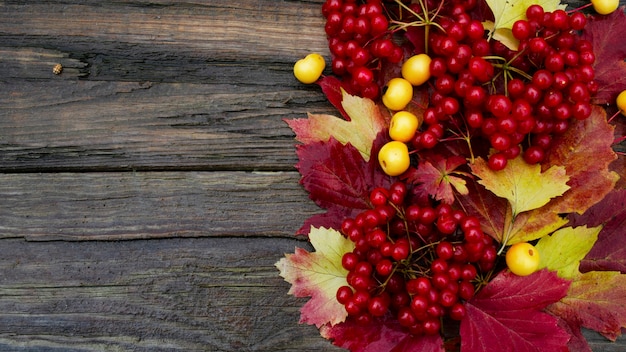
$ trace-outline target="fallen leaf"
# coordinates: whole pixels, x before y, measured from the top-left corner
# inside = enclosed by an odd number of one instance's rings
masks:
[[[302,176],[300,182],[309,193],[309,197],[319,206],[327,210],[326,214],[317,214],[306,220],[299,233],[306,234],[311,226],[322,226],[334,228],[340,228],[342,220],[346,217],[352,217],[363,210],[370,208],[369,194],[374,187],[389,187],[391,180],[382,171],[375,158],[365,161],[357,150],[349,144],[344,145],[332,138],[328,141],[297,145],[296,152],[300,161],[295,165]],[[374,145],[374,151],[378,150],[384,139],[381,135]]]
[[[472,173],[480,178],[478,182],[498,196],[508,200],[514,217],[523,212],[539,208],[545,205],[553,198],[560,196],[571,187],[566,184],[569,179],[565,172],[565,168],[555,165],[543,172],[539,164],[531,165],[526,163],[520,155],[518,157],[509,161],[507,167],[499,171],[492,171],[484,159],[478,157],[471,166]]]
[[[578,276],[580,263],[594,245],[597,239],[602,226],[588,228],[585,226],[574,227],[568,227],[560,229],[551,235],[541,238],[535,246],[540,255],[540,269],[546,268],[557,272],[559,277],[567,279],[572,279]]]
[[[327,325],[320,327],[320,334],[327,339],[331,340],[334,345],[347,349],[353,352],[411,352],[415,351],[434,352],[444,352],[442,337],[440,335],[424,336],[415,336],[408,333],[398,322],[396,318],[388,314],[380,318],[376,318],[366,325],[360,324],[349,318],[344,322],[333,326]]]
[[[493,28],[497,30],[501,28],[512,29],[513,24],[518,20],[526,19],[526,9],[531,5],[536,4],[541,5],[545,12],[551,12],[557,9],[565,9],[567,5],[561,5],[559,0],[485,0],[494,14],[494,23]]]
[[[386,128],[386,120],[378,107],[372,100],[351,95],[342,90],[342,107],[350,118],[350,121],[330,115],[324,114],[308,114],[308,118],[304,119],[296,119],[284,120],[296,134],[296,140],[306,144],[320,141],[324,142],[328,140],[332,137],[345,145],[349,143],[357,149],[365,160],[369,160],[372,146],[374,140],[381,131]]]
[[[548,311],[566,321],[572,327],[578,330],[581,326],[598,332],[607,338],[614,341],[621,333],[621,329],[626,326],[626,276],[614,271],[593,271],[578,275],[573,279],[566,296],[559,301],[547,307]]]
[[[544,169],[556,166],[564,166],[569,179],[568,184],[571,188],[561,197],[554,199],[545,210],[560,213],[575,213],[582,214],[590,207],[605,197],[614,187],[619,178],[618,174],[609,170],[609,165],[616,159],[616,155],[612,148],[613,132],[614,127],[607,122],[605,111],[599,107],[594,107],[591,116],[581,121],[576,120],[571,123],[569,129],[563,134],[553,139],[552,146],[542,165]]]
[[[462,171],[455,171],[459,166],[467,164],[465,158],[458,156],[453,156],[445,158],[439,155],[435,155],[429,160],[422,159],[416,169],[410,170],[407,176],[407,181],[416,184],[416,190],[424,192],[445,203],[450,204],[455,201],[453,189],[462,195],[467,195],[469,191],[466,185],[466,180],[458,176],[472,176],[467,173]]]
[[[622,35],[616,35],[616,33],[626,33],[626,15],[623,7],[607,16],[590,16],[588,22],[583,30],[581,38],[591,41],[596,59],[594,66],[595,76],[594,80],[598,83],[599,90],[592,99],[595,104],[614,104],[617,94],[626,89],[626,64],[624,61],[626,58],[626,43]]]
[[[335,230],[323,228],[312,228],[309,233],[309,239],[316,251],[312,252],[296,247],[294,254],[287,254],[275,264],[283,278],[292,285],[288,293],[298,297],[312,297],[301,309],[301,323],[314,324],[319,327],[328,323],[332,325],[337,324],[345,320],[347,313],[344,307],[336,300],[336,293],[339,287],[348,285],[346,278],[348,271],[342,267],[342,258],[344,254],[354,250],[354,243]]]
[[[576,224],[587,223],[592,224],[605,224],[602,230],[599,234],[597,242],[581,262],[580,268],[581,272],[586,272],[594,270],[609,271],[619,271],[622,273],[626,273],[626,189],[622,189],[612,191],[601,201],[592,207],[582,215],[572,216],[570,218],[571,223]]]
[[[492,38],[500,42],[510,49],[516,51],[519,49],[519,45],[520,43],[518,39],[514,37],[511,29],[507,28],[500,28],[494,29],[496,24],[492,21],[483,21],[483,27],[491,33]]]
[[[569,282],[560,278],[553,272],[542,270],[531,275],[522,277],[515,275],[508,271],[502,271],[493,280],[466,303],[467,315],[461,322],[460,330],[461,338],[461,351],[466,352],[499,352],[504,351],[529,352],[547,351],[545,352],[568,351],[565,347],[570,337],[562,328],[558,326],[556,318],[542,311],[547,306],[563,298],[568,290]]]

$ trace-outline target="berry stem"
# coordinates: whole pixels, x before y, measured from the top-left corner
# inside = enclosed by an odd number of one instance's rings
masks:
[[[618,110],[615,114],[610,117],[607,121],[607,123],[611,123],[614,118],[620,114],[622,113],[619,111]]]
[[[594,5],[590,2],[586,4],[574,9],[566,11],[566,12],[568,15],[576,12],[581,11],[589,7],[593,6]]]

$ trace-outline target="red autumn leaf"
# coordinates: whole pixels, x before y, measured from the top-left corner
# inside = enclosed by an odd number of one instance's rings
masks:
[[[444,352],[442,337],[440,335],[426,336],[415,336],[408,333],[400,325],[396,319],[389,314],[385,316],[380,318],[374,319],[370,323],[365,325],[357,323],[353,319],[349,318],[344,322],[333,326],[327,325],[321,327],[320,332],[322,336],[332,341],[334,345],[347,349],[353,352],[410,352],[414,351],[435,352]]]
[[[591,41],[596,59],[594,64],[595,76],[599,89],[592,101],[597,104],[613,104],[617,94],[626,88],[626,64],[624,61],[626,58],[626,42],[621,34],[626,33],[626,15],[623,7],[606,16],[595,16],[591,17],[582,34],[582,38]]]
[[[545,307],[563,298],[568,290],[569,282],[558,277],[555,272],[541,270],[531,275],[523,277],[514,275],[508,271],[504,271],[499,274],[473,298],[466,303],[467,315],[461,322],[460,332],[461,336],[461,351],[466,352],[487,352],[514,351],[518,352],[531,351],[535,352],[542,351],[550,352],[561,351],[567,351],[565,346],[570,338],[569,334],[559,326],[556,318],[542,311]]]
[[[350,118],[344,109],[342,105],[343,96],[341,82],[339,79],[334,76],[325,76],[315,82],[321,86],[322,91],[326,96],[328,100],[341,114],[346,120],[350,121]]]
[[[575,212],[582,214],[590,207],[599,201],[614,188],[616,182],[619,177],[616,173],[608,171],[609,164],[617,158],[612,148],[613,132],[613,126],[607,123],[605,110],[595,106],[590,117],[582,121],[572,122],[568,131],[564,134],[553,139],[553,146],[542,164],[543,167],[547,168],[553,165],[565,165],[567,175],[571,178],[567,183],[571,188],[561,197],[554,200],[548,206],[550,210],[561,213]]]
[[[566,321],[573,330],[582,327],[595,330],[607,338],[614,341],[621,333],[621,329],[626,327],[626,276],[615,271],[593,271],[578,275],[573,279],[566,296],[558,302],[551,304],[546,310]]]
[[[452,204],[455,200],[453,188],[460,194],[465,195],[469,192],[466,184],[466,180],[459,175],[472,176],[468,173],[460,171],[454,171],[460,166],[466,164],[465,158],[458,156],[453,156],[448,158],[444,158],[439,155],[435,155],[429,160],[421,159],[416,169],[411,169],[407,175],[407,181],[416,184],[416,190],[430,195],[437,200],[441,200],[445,203]]]
[[[585,337],[579,327],[580,326],[570,326],[568,322],[556,316],[559,326],[565,330],[571,337],[567,344],[568,352],[593,352],[590,347]]]
[[[327,213],[316,215],[308,219],[298,233],[307,234],[311,226],[318,227],[322,226],[338,229],[345,217],[355,216],[359,212],[370,207],[369,200],[369,194],[374,187],[386,187],[390,186],[390,178],[379,169],[377,158],[372,158],[367,163],[362,157],[358,150],[349,144],[343,145],[332,137],[328,142],[318,142],[296,146],[296,152],[300,161],[295,165],[303,177],[300,182],[309,193],[309,197],[320,207],[327,209]],[[375,142],[373,152],[377,152],[379,143]]]
[[[588,210],[585,214],[577,216],[570,216],[570,220],[574,226],[585,224],[591,224],[587,226],[596,226],[600,224],[605,224],[593,248],[581,262],[580,268],[581,272],[585,272],[594,270],[609,271],[619,271],[626,274],[626,189],[615,190],[607,195],[603,200]]]

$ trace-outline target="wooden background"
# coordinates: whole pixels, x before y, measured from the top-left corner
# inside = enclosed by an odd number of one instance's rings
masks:
[[[0,1],[0,351],[337,351],[313,327],[298,324],[300,306],[305,300],[286,295],[290,286],[279,277],[274,263],[296,246],[309,247],[305,241],[292,235],[307,217],[319,211],[298,183],[293,135],[282,119],[305,116],[306,112],[335,113],[317,87],[300,85],[292,76],[292,64],[311,50],[328,54],[320,11],[322,1],[224,0],[202,1],[87,1]],[[595,333],[586,332],[594,351],[624,351],[626,339],[611,344]],[[59,62],[64,68],[62,75],[54,75],[51,68]]]

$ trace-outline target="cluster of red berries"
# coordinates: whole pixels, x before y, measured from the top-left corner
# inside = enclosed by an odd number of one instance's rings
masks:
[[[388,30],[389,20],[384,11],[381,0],[368,1],[362,4],[357,4],[356,0],[326,0],[322,7],[322,13],[326,19],[325,28],[332,57],[331,67],[334,74],[344,79],[344,87],[353,94],[357,94],[375,100],[380,94],[380,84],[377,80],[376,73],[380,71],[380,66],[384,60],[394,63],[400,63],[403,58],[403,49],[393,41]]]
[[[471,298],[481,283],[480,273],[493,269],[497,255],[494,241],[482,232],[479,220],[445,204],[434,206],[419,206],[408,201],[406,184],[397,181],[388,188],[376,188],[370,194],[371,209],[365,210],[354,218],[348,218],[343,221],[341,230],[344,235],[356,244],[352,252],[345,253],[342,259],[342,266],[349,271],[347,278],[348,286],[339,287],[336,296],[338,301],[343,304],[348,314],[359,323],[367,324],[375,318],[390,314],[394,315],[399,323],[411,333],[417,335],[439,333],[443,319],[461,320],[466,314],[464,302]]]
[[[531,165],[542,161],[553,137],[566,131],[572,119],[582,120],[590,116],[592,108],[590,98],[597,90],[592,64],[595,59],[590,41],[580,39],[576,32],[584,28],[586,21],[585,15],[577,12],[570,15],[561,9],[546,13],[540,5],[531,5],[526,12],[528,20],[520,20],[515,23],[512,30],[514,37],[520,41],[518,50],[512,50],[495,40],[488,41],[484,34],[484,26],[458,7],[451,9],[450,17],[441,17],[438,22],[443,28],[429,37],[429,46],[432,50],[431,72],[433,90],[429,107],[424,113],[425,130],[416,135],[412,145],[416,148],[429,148],[436,144],[433,139],[442,138],[444,129],[455,129],[460,132],[468,128],[471,135],[485,137],[496,152],[491,154],[489,161],[490,169],[501,170],[506,166],[507,160],[517,157],[521,152],[521,147],[526,146],[522,156]]]

